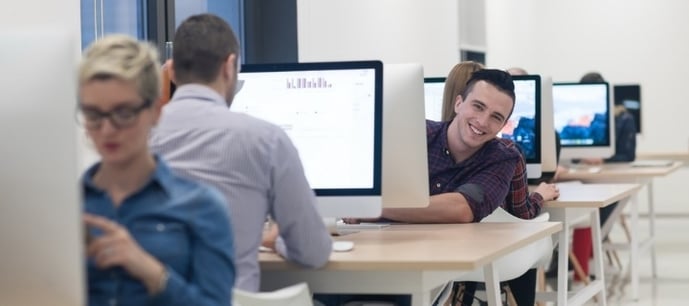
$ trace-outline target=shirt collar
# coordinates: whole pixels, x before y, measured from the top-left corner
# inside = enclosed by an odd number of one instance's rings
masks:
[[[204,85],[198,84],[187,84],[181,86],[176,89],[174,94],[170,102],[171,103],[178,101],[190,99],[201,100],[228,107],[224,98],[220,94],[209,87]]]
[[[174,177],[170,169],[165,162],[160,159],[158,155],[153,155],[156,162],[156,166],[152,175],[149,180],[145,183],[141,189],[147,188],[152,184],[156,184],[162,187],[162,188],[168,195],[172,193],[174,186]],[[85,190],[92,190],[101,191],[103,190],[94,183],[93,177],[101,165],[100,161],[89,168],[84,174],[82,178],[82,182]]]
[[[442,124],[440,132],[440,145],[441,143],[440,149],[442,150],[441,153],[445,155],[450,157],[454,162],[454,160],[451,155],[448,143],[448,130],[449,126],[452,121],[447,121]]]

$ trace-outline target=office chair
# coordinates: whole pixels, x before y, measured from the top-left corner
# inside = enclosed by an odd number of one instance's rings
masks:
[[[554,247],[553,241],[551,237],[547,237],[511,253],[500,259],[495,264],[498,272],[499,281],[501,282],[513,279],[522,275],[527,271],[533,268],[542,267],[549,263]],[[533,222],[547,222],[550,217],[549,213],[543,213],[535,218],[530,220],[521,219],[510,214],[502,208],[498,208],[490,215],[484,218],[480,223]],[[448,296],[454,282],[485,282],[483,268],[462,274],[452,281],[439,293],[438,298],[444,301]],[[514,299],[510,295],[508,290],[507,299],[509,300]]]
[[[233,305],[238,306],[313,306],[312,298],[307,283],[299,283],[294,285],[270,292],[249,292],[235,288],[233,291]]]

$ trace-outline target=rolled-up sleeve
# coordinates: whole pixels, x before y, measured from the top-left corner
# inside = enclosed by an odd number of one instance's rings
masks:
[[[517,161],[515,157],[501,161],[490,163],[484,168],[465,183],[455,190],[465,197],[474,216],[473,222],[478,222],[491,213],[504,202],[510,188],[510,182],[515,170]]]
[[[201,306],[226,306],[231,304],[232,292],[234,285],[235,276],[233,240],[230,224],[227,214],[225,201],[221,194],[211,189],[207,192],[201,192],[195,200],[196,203],[189,212],[192,240],[190,277],[183,277],[172,269],[166,268],[168,276],[164,291],[151,298],[151,305],[180,306],[194,305]]]
[[[316,268],[324,266],[329,260],[332,248],[332,240],[321,217],[316,208],[316,198],[306,179],[303,168],[296,149],[284,132],[276,133],[271,156],[271,177],[274,187],[270,196],[272,214],[279,228],[280,236],[276,242],[276,251],[286,259],[305,267]]]

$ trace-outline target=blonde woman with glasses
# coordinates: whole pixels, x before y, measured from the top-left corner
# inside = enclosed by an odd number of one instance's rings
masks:
[[[88,305],[230,305],[232,287],[234,283],[233,242],[231,229],[222,195],[213,188],[175,176],[163,161],[149,152],[147,141],[151,130],[158,120],[162,106],[155,102],[160,96],[160,67],[155,49],[150,45],[126,36],[119,35],[106,37],[94,43],[85,52],[78,71],[78,117],[102,160],[87,170],[82,179],[87,243]]]

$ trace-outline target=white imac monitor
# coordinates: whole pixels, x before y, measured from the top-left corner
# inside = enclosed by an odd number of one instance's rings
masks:
[[[378,217],[381,212],[381,172],[383,108],[383,69],[381,61],[358,61],[352,62],[295,63],[279,64],[243,65],[239,77],[245,83],[234,98],[231,109],[274,123],[284,129],[297,149],[304,168],[307,180],[316,193],[319,211],[322,217]]]
[[[564,159],[585,158],[605,158],[613,156],[615,139],[614,130],[614,120],[612,112],[612,103],[609,92],[609,87],[607,83],[554,83],[552,89],[553,95],[554,123],[555,129],[560,133],[562,151],[560,157]]]
[[[433,77],[431,78],[424,78],[424,97],[425,113],[426,119],[434,121],[442,121],[442,112],[443,96],[446,77]]]
[[[418,103],[424,99],[423,74],[423,68],[421,64],[385,64],[384,69],[383,165],[382,184],[383,207],[390,208],[428,207],[430,197],[428,167],[426,129],[423,103]]]
[[[515,104],[513,112],[505,126],[500,132],[498,136],[504,139],[510,139],[515,143],[525,158],[527,166],[527,177],[533,179],[540,178],[542,173],[541,162],[541,131],[541,79],[539,75],[520,75],[518,76],[512,76],[515,88]]]
[[[556,147],[557,148],[555,133],[553,118],[553,107],[552,84],[552,77],[546,76],[542,76],[541,81],[541,143],[541,169],[542,174],[541,178],[545,178],[549,179],[554,177],[558,164]]]
[[[81,202],[78,185],[77,142],[77,128],[75,118],[76,94],[76,60],[78,56],[78,40],[73,35],[52,29],[0,30],[0,65],[3,71],[0,75],[0,87],[3,97],[0,107],[0,193],[0,305],[36,306],[41,305],[80,306],[85,304],[83,242],[81,215]]]

